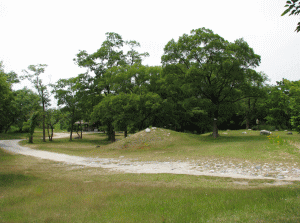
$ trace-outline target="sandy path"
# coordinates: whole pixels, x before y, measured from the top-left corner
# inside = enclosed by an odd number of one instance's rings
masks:
[[[236,164],[229,162],[225,163],[220,160],[207,160],[185,161],[160,162],[154,161],[143,162],[132,160],[121,157],[119,159],[107,158],[94,158],[74,156],[51,152],[36,150],[21,146],[18,143],[22,140],[0,140],[0,147],[7,151],[14,153],[55,161],[62,162],[67,164],[78,165],[84,167],[97,167],[106,168],[114,171],[118,171],[128,173],[164,173],[179,174],[200,175],[237,178],[252,179],[269,179],[295,181],[300,181],[300,170],[299,165],[295,163],[294,166],[289,166],[282,163],[273,165],[265,163],[263,164],[254,164],[246,161],[245,163],[240,164]],[[68,137],[70,134],[64,133],[56,136],[56,138],[61,137]]]

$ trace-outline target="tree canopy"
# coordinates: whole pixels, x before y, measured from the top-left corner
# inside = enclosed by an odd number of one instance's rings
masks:
[[[244,98],[257,96],[253,82],[258,81],[262,81],[262,77],[252,69],[259,65],[260,61],[260,56],[255,53],[243,39],[239,39],[232,43],[228,42],[221,37],[210,30],[205,28],[201,28],[196,30],[192,30],[190,35],[185,34],[176,41],[173,39],[167,43],[164,49],[164,54],[162,57],[162,62],[164,67],[168,72],[185,75],[185,88],[189,93],[192,98],[192,96],[207,103],[204,109],[210,114],[213,121],[213,136],[218,137],[217,122],[220,116],[221,107],[238,101]],[[169,68],[171,65],[172,69]]]
[[[59,80],[54,84],[44,85],[40,76],[44,72],[47,64],[30,65],[21,79],[25,78],[31,81],[37,90],[37,94],[25,88],[20,90],[14,91],[11,86],[19,81],[18,75],[13,72],[5,73],[0,61],[0,112],[5,115],[0,118],[0,131],[6,131],[12,126],[19,131],[30,128],[30,120],[35,122],[33,128],[39,124],[39,117],[43,117],[43,130],[47,124],[48,129],[49,141],[52,140],[54,125],[59,122],[70,131],[70,141],[75,127],[75,122],[80,121],[88,122],[92,127],[107,131],[108,140],[115,141],[115,131],[123,131],[126,138],[128,132],[134,132],[150,126],[169,128],[178,131],[186,131],[196,133],[212,132],[213,137],[218,137],[218,129],[237,128],[258,128],[255,122],[258,118],[260,125],[266,124],[278,129],[292,128],[300,131],[299,83],[295,81],[281,80],[274,86],[265,84],[268,79],[266,74],[256,71],[261,59],[243,38],[230,42],[208,28],[199,28],[181,36],[177,40],[171,39],[164,48],[164,53],[161,58],[161,66],[153,66],[143,65],[143,59],[150,54],[136,51],[140,45],[136,40],[124,41],[121,35],[111,32],[106,34],[106,39],[96,51],[90,54],[83,50],[79,52],[74,60],[79,67],[86,68],[86,71],[74,77]],[[48,87],[51,87],[58,104],[58,109],[47,108],[50,103]]]

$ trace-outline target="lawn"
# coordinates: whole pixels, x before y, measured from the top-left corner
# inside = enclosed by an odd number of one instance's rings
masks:
[[[273,180],[254,180],[167,174],[122,174],[99,168],[84,168],[25,156],[8,154],[0,150],[0,222],[300,222],[300,182],[292,182],[277,186]],[[195,159],[202,157],[221,157],[228,159],[267,160],[271,162],[276,162],[282,160],[289,162],[299,161],[299,150],[295,145],[299,142],[298,135],[288,135],[284,132],[278,132],[279,138],[292,141],[294,145],[273,143],[265,136],[259,136],[258,132],[251,132],[244,134],[240,131],[228,131],[220,132],[221,137],[215,140],[208,135],[197,135],[157,129],[152,135],[141,132],[112,144],[108,142],[103,134],[84,135],[84,139],[71,142],[66,139],[55,139],[53,143],[43,142],[38,137],[31,146],[40,149],[78,155],[106,157],[117,157],[122,155],[143,160],[162,160],[169,159],[173,160],[190,158]],[[122,135],[116,137],[121,139]]]
[[[115,158],[122,156],[131,159],[143,161],[161,161],[194,160],[206,158],[212,159],[213,158],[227,160],[225,159],[235,160],[238,162],[247,160],[251,162],[267,162],[271,163],[275,162],[294,163],[296,162],[300,164],[300,156],[299,149],[296,145],[300,140],[300,136],[295,131],[293,135],[288,135],[283,131],[275,132],[272,136],[278,136],[280,140],[279,145],[276,139],[270,139],[266,136],[261,136],[258,131],[247,131],[247,134],[243,134],[241,130],[237,131],[220,131],[220,138],[214,139],[208,134],[199,135],[186,133],[181,133],[166,129],[161,129],[157,128],[149,133],[142,131],[132,135],[124,139],[123,134],[120,133],[115,136],[119,141],[112,144],[107,140],[107,136],[102,133],[88,134],[83,136],[83,139],[78,139],[70,142],[68,138],[56,139],[52,142],[42,142],[41,137],[36,137],[33,145],[23,140],[22,144],[31,148],[74,155],[92,157]]]

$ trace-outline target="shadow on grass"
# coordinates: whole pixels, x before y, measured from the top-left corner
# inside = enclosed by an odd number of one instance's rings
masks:
[[[27,175],[20,174],[6,173],[0,173],[0,187],[17,187],[31,184],[31,183],[37,179],[36,177]]]
[[[222,135],[215,139],[212,136],[208,135],[192,135],[188,137],[192,137],[194,139],[198,139],[199,141],[203,141],[213,143],[224,143],[229,142],[227,143],[236,142],[245,142],[262,141],[260,142],[266,141],[268,140],[267,136],[259,136],[261,135],[255,136],[251,135],[243,136],[230,136]]]
[[[110,144],[112,142],[107,139],[107,135],[106,134],[101,134],[97,133],[93,134],[83,135],[83,139],[76,139],[77,135],[73,135],[73,137],[71,141],[70,141],[69,137],[65,138],[53,138],[52,142],[48,140],[48,137],[46,137],[46,142],[43,142],[41,138],[39,137],[34,137],[33,142],[33,144],[62,144],[66,143],[71,144],[83,144],[81,145],[88,144],[92,144],[96,146],[99,145],[99,146],[104,145]],[[28,141],[22,141],[21,143],[22,145],[26,145],[29,144]],[[116,137],[118,136],[120,135],[116,135]]]
[[[27,133],[0,133],[0,140],[4,140],[19,139],[26,139],[27,135]]]

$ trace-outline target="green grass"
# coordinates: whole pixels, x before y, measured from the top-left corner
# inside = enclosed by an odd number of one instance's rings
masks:
[[[27,133],[0,133],[0,140],[4,140],[17,139],[26,139],[27,135]]]
[[[24,156],[6,154],[0,150],[1,157],[7,157],[0,160],[0,222],[300,222],[300,216],[299,210],[300,204],[300,183],[296,182],[283,186],[271,186],[264,183],[272,183],[272,181],[252,180],[236,180],[229,178],[221,178],[198,176],[162,174],[120,174],[112,173],[96,168],[75,168],[71,166]],[[246,181],[249,185],[236,184],[237,181],[242,182]]]
[[[274,180],[253,180],[170,174],[121,174],[98,168],[80,167],[18,155],[11,155],[0,150],[0,222],[300,222],[300,182],[290,182],[277,187]],[[140,132],[124,139],[120,133],[117,138],[122,140],[112,144],[106,140],[106,135],[101,133],[85,135],[82,140],[56,139],[52,142],[42,142],[41,133],[36,132],[33,145],[23,140],[22,144],[38,149],[83,156],[114,157],[136,158],[140,160],[179,160],[204,158],[215,158],[235,160],[247,160],[255,162],[272,162],[299,163],[299,134],[288,135],[284,132],[277,132],[283,143],[275,143],[265,136],[260,136],[258,132],[248,130],[246,135],[239,131],[220,131],[221,138],[213,139],[209,134],[199,135],[180,133],[163,129],[158,129],[150,133]]]
[[[220,137],[214,140],[209,134],[199,135],[184,133],[180,133],[165,129],[157,129],[151,133],[139,132],[125,139],[122,134],[117,134],[116,138],[120,140],[112,144],[108,141],[106,135],[100,133],[84,135],[82,140],[73,140],[71,143],[68,138],[62,139],[56,139],[52,142],[42,142],[42,138],[34,138],[34,144],[28,144],[25,140],[21,143],[32,148],[37,149],[82,156],[116,158],[120,156],[140,160],[151,160],[164,161],[193,159],[194,160],[206,158],[223,159],[233,159],[237,162],[247,160],[253,162],[268,162],[272,163],[277,162],[293,163],[297,162],[300,163],[300,153],[299,147],[295,146],[299,140],[300,135],[294,133],[294,135],[287,135],[284,131],[273,133],[279,136],[283,143],[279,144],[275,143],[271,143],[267,136],[261,136],[258,131],[247,131],[247,134],[242,134],[243,130],[235,131],[220,131]]]

